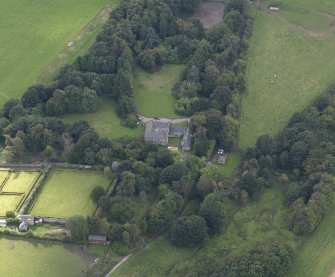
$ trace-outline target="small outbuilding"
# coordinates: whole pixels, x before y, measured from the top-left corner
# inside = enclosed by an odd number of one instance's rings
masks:
[[[279,4],[275,3],[272,3],[272,5],[271,3],[269,7],[270,11],[279,11],[280,9],[280,8]]]
[[[218,163],[221,164],[225,164],[227,156],[227,154],[223,154],[219,155],[218,159]]]
[[[35,223],[35,217],[31,215],[19,215],[18,218],[21,222],[24,222],[29,225],[33,226]]]
[[[89,235],[88,240],[89,243],[94,244],[106,244],[107,240],[107,237],[104,235]]]
[[[116,171],[119,167],[120,166],[120,162],[116,161],[113,161],[111,166],[112,170]]]
[[[19,226],[18,230],[21,232],[25,232],[28,231],[28,224],[26,222],[22,221]]]
[[[0,219],[0,227],[6,227],[7,222],[6,219]]]

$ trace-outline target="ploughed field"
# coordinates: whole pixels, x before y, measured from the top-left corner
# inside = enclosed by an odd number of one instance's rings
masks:
[[[119,2],[115,0],[97,0],[93,1],[87,0],[59,0],[55,1],[41,0],[0,0],[0,39],[1,43],[0,52],[0,106],[10,98],[19,98],[25,90],[35,82],[43,71],[51,62],[56,57],[62,58],[62,49],[66,48],[68,43],[75,39],[75,35],[79,33],[83,28],[105,5]],[[81,34],[83,41],[73,46],[70,53],[67,53],[67,58],[63,62],[64,64],[72,59],[89,46],[87,43],[95,37],[96,32],[92,32],[89,36]]]

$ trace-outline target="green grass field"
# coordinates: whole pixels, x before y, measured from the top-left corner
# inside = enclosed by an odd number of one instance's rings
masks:
[[[92,190],[96,186],[101,186],[105,188],[109,187],[110,181],[101,173],[86,171],[53,170],[50,178],[44,186],[33,207],[30,213],[35,215],[55,217],[66,218],[77,215],[87,216],[92,215],[97,206],[89,196]]]
[[[40,173],[36,171],[35,172],[31,171],[18,171],[11,173],[11,174],[4,187],[3,186],[3,191],[6,192],[17,192],[24,193],[28,192],[31,187],[34,183],[34,182],[39,175]]]
[[[15,211],[17,207],[21,200],[24,196],[23,194],[19,195],[2,195],[4,194],[0,195],[0,216],[5,216],[5,215],[7,211]]]
[[[93,262],[95,257],[83,252],[78,246],[55,244],[48,243],[37,241],[30,241],[20,240],[4,237],[0,237],[0,270],[1,276],[12,277],[27,276],[42,277],[46,276],[51,277],[80,276],[81,271],[86,268],[86,265]]]
[[[9,171],[8,170],[0,170],[0,186],[8,175],[9,173]]]
[[[153,74],[150,74],[139,68],[137,69],[136,76],[134,80],[134,87],[135,101],[138,109],[143,115],[153,117],[159,117],[176,118],[181,117],[174,112],[174,108],[176,101],[172,93],[172,89],[177,82],[181,79],[181,75],[184,69],[184,65],[175,65],[167,64],[162,67],[160,71]]]
[[[288,15],[282,16],[285,10],[278,13],[267,13],[260,11],[256,18],[253,35],[250,42],[250,51],[246,78],[247,82],[247,92],[243,98],[239,146],[243,149],[255,143],[257,137],[263,134],[275,135],[284,127],[295,112],[305,109],[333,80],[335,75],[335,56],[331,54],[335,46],[334,27],[328,27],[322,32],[305,31],[311,15],[311,11],[305,14],[292,9]],[[310,24],[319,29],[328,24],[323,20],[328,20],[327,16],[313,17],[315,21]],[[312,8],[320,9],[320,1],[312,1],[316,3]],[[329,9],[335,6],[328,1],[322,1],[329,4]],[[305,1],[291,1],[298,5]],[[306,0],[306,6],[313,3]]]
[[[102,104],[98,112],[93,113],[79,114],[70,114],[63,117],[63,121],[68,124],[70,124],[78,120],[85,120],[89,122],[90,126],[94,128],[98,132],[100,136],[105,137],[112,139],[119,138],[125,136],[135,137],[136,136],[140,136],[144,134],[144,127],[140,125],[136,128],[132,129],[131,128],[127,128],[121,125],[120,120],[117,116],[115,110],[117,105],[110,99],[106,98],[102,98]]]
[[[51,1],[45,0],[2,0],[0,3],[0,16],[1,20],[0,29],[0,39],[1,43],[0,52],[0,106],[8,99],[12,97],[20,97],[26,88],[34,83],[58,54],[62,60],[61,64],[54,63],[60,66],[68,62],[88,48],[88,42],[91,42],[100,28],[98,23],[96,30],[92,29],[90,35],[85,35],[81,34],[83,41],[79,40],[77,35],[85,26],[103,7],[104,5],[116,3],[116,0],[74,0],[70,1],[66,0]],[[73,41],[77,43],[72,52],[66,53],[66,58],[62,57],[62,51],[69,41]],[[50,79],[49,73],[53,73],[58,72],[53,68],[49,68],[47,73],[45,73],[42,79]]]
[[[287,277],[306,277],[304,276],[313,277],[329,277],[331,272],[335,272],[335,235],[334,237],[335,229],[335,206],[330,213],[325,217],[318,228],[310,237],[306,238],[306,241],[302,245],[301,249],[299,249],[297,259],[292,269],[289,273]]]

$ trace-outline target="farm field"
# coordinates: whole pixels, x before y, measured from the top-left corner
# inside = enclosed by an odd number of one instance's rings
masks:
[[[306,276],[313,277],[326,276],[330,276],[330,273],[335,272],[335,239],[334,235],[335,229],[335,207],[325,217],[315,232],[311,236],[306,238],[306,241],[302,245],[298,252],[297,258],[292,268],[287,277],[302,277]]]
[[[165,64],[160,70],[160,71],[153,74],[148,73],[139,68],[137,69],[136,76],[134,80],[134,91],[136,106],[142,115],[152,117],[159,117],[176,118],[181,117],[174,112],[174,108],[176,101],[172,94],[172,90],[175,84],[181,79],[181,75],[184,69],[184,65],[177,65]]]
[[[100,136],[105,137],[112,139],[119,138],[125,136],[133,137],[143,135],[144,133],[144,127],[140,125],[136,128],[133,129],[122,126],[120,122],[120,118],[117,117],[115,109],[116,109],[116,104],[110,99],[106,98],[102,98],[102,102],[101,107],[98,111],[94,113],[78,114],[70,114],[63,117],[63,121],[68,124],[70,124],[78,120],[85,120],[89,122],[90,126],[96,130]]]
[[[28,276],[41,277],[47,276],[52,277],[75,276],[79,276],[82,270],[86,268],[86,265],[94,261],[95,257],[84,252],[78,246],[54,244],[37,241],[32,241],[20,240],[4,237],[0,237],[0,260],[1,276],[13,277],[20,276]]]
[[[0,52],[0,106],[10,98],[17,98],[21,96],[25,89],[31,85],[37,80],[44,69],[51,63],[58,53],[63,57],[62,51],[69,41],[74,40],[78,46],[74,45],[73,52],[66,52],[66,58],[62,57],[61,65],[56,63],[58,67],[68,62],[76,56],[86,50],[90,41],[94,38],[97,32],[101,27],[97,24],[96,29],[92,29],[90,35],[82,35],[82,41],[75,37],[83,28],[105,5],[110,4],[117,3],[117,0],[98,0],[94,1],[86,0],[74,0],[70,1],[64,0],[55,1],[41,0],[2,0],[0,3],[0,15],[1,19],[0,36],[1,45]],[[42,79],[50,79],[49,73],[55,73],[58,71],[53,68],[49,68],[49,72],[44,74]]]
[[[93,188],[97,186],[103,186],[106,190],[111,182],[104,176],[104,174],[90,171],[60,170],[55,169],[51,173],[50,179],[45,183],[43,188],[31,210],[30,214],[53,217],[66,218],[77,215],[87,216],[92,215],[96,208],[96,205],[90,197],[90,194]]]
[[[2,194],[1,196],[0,194],[0,216],[5,216],[6,212],[9,211],[15,211],[21,200],[24,196],[23,194],[11,195],[6,195]]]
[[[30,190],[35,183],[40,174],[38,171],[15,171],[11,172],[8,170],[0,170],[0,179],[2,187],[0,187],[0,216],[4,216],[7,211],[16,211],[19,207],[22,202],[21,202],[28,194]]]
[[[40,173],[36,171],[17,171],[12,173],[4,186],[2,190],[5,192],[17,192],[24,193],[28,192],[31,187],[34,183],[34,180],[38,177]]]
[[[246,77],[247,83],[247,91],[243,98],[243,105],[241,119],[239,147],[243,149],[255,143],[257,137],[263,134],[275,135],[284,127],[295,112],[301,111],[306,107],[333,81],[335,74],[335,56],[331,54],[335,46],[335,29],[332,23],[335,18],[323,13],[317,12],[324,2],[324,10],[335,11],[335,4],[328,1],[293,0],[284,3],[282,10],[278,13],[268,13],[264,11],[259,11],[255,21],[254,32],[250,42],[250,50]],[[306,11],[305,7],[312,9]]]

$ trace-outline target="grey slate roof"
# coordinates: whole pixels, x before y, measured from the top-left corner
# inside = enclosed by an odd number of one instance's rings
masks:
[[[19,215],[18,218],[22,221],[30,225],[34,225],[34,221],[35,217],[31,215]]]
[[[225,164],[227,155],[226,154],[224,155],[220,155],[218,158],[218,163],[223,164]]]
[[[170,127],[169,136],[181,136],[187,133],[188,129],[189,128],[178,126],[172,126]]]
[[[182,139],[181,144],[183,150],[190,150],[192,142],[192,140],[189,128],[187,128],[187,132],[184,134]]]
[[[28,229],[28,223],[27,223],[23,221],[22,221],[20,225],[19,226],[19,231],[27,231]]]
[[[164,145],[168,144],[168,137],[182,137],[181,145],[183,150],[190,150],[192,141],[191,136],[190,129],[186,127],[177,126],[173,126],[170,122],[165,122],[152,120],[148,122],[146,128],[144,138],[146,143],[152,143]]]
[[[167,137],[169,133],[170,127],[170,123],[168,123],[157,121],[149,121],[147,124],[145,132],[145,138],[148,139],[167,139]]]
[[[91,241],[100,241],[105,242],[107,241],[107,237],[104,235],[89,235],[88,240]]]

